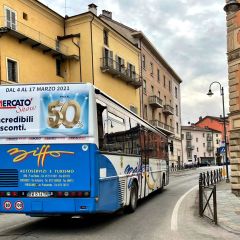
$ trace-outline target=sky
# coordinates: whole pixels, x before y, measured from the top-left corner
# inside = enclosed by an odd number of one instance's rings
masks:
[[[226,22],[226,16],[223,8],[226,0],[121,0],[66,0],[66,5],[64,0],[40,0],[40,1],[63,16],[66,14],[70,16],[88,11],[88,4],[95,3],[98,7],[98,15],[104,10],[112,11],[113,19],[131,27],[131,28],[142,31],[148,38],[183,81],[181,85],[182,121],[182,125],[186,125],[198,121],[199,117],[209,115],[214,116],[218,116],[222,115],[222,99],[220,93],[220,88],[218,84],[212,84],[212,90],[215,94],[211,97],[206,95],[210,84],[214,81],[219,81],[224,88],[226,114],[229,110],[227,65]]]

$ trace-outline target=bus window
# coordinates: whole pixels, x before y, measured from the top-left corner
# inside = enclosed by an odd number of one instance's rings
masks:
[[[98,132],[99,148],[101,150],[105,150],[103,149],[104,143],[104,136],[106,131],[107,130],[103,128],[105,128],[105,124],[104,124],[107,120],[107,111],[106,106],[102,106],[102,105],[98,103],[97,106],[97,116],[98,128]]]

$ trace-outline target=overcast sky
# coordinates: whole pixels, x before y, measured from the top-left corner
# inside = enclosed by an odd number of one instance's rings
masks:
[[[212,115],[217,116],[222,115],[222,103],[218,84],[214,84],[212,89],[215,94],[211,98],[206,95],[210,83],[214,81],[219,81],[224,87],[226,111],[228,113],[227,56],[226,58],[226,27],[225,12],[222,10],[226,0],[125,0],[66,0],[66,14],[70,16],[88,11],[88,4],[95,3],[98,7],[98,15],[103,9],[111,11],[114,19],[135,29],[143,31],[150,40],[180,77],[184,81],[181,85],[182,105],[182,124],[185,125],[189,122],[196,122],[200,116]],[[64,16],[65,14],[65,0],[41,0],[41,2]]]

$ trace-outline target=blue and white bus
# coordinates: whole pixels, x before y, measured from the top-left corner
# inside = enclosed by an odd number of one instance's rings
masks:
[[[0,213],[22,213],[33,216],[72,215],[81,215],[94,213],[113,212],[123,208],[130,212],[135,211],[138,199],[144,198],[154,191],[160,191],[169,183],[168,140],[164,134],[108,96],[90,84],[69,84],[10,85],[0,85]]]

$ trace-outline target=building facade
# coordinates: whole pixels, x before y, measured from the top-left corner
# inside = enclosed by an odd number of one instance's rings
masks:
[[[102,15],[99,17],[119,32],[141,49],[141,70],[140,70],[143,81],[143,85],[141,93],[141,103],[142,107],[141,116],[150,123],[164,132],[169,137],[170,145],[173,145],[173,148],[169,148],[169,152],[170,166],[175,167],[180,167],[183,162],[182,156],[181,133],[181,104],[180,85],[182,81],[180,78],[162,56],[145,35],[141,31],[137,31],[112,19],[112,12],[103,10]]]
[[[0,5],[0,82],[1,84],[22,83],[47,83],[60,82],[64,83],[73,82],[90,82],[121,103],[126,107],[140,114],[140,93],[139,89],[142,85],[140,75],[140,49],[97,16],[97,6],[91,3],[87,12],[75,16],[67,17],[63,17],[36,0],[1,0]]]
[[[227,18],[226,16],[227,24],[227,45],[228,67],[228,73],[229,93],[230,115],[229,114],[230,126],[230,142],[229,146],[230,152],[231,176],[231,180],[232,192],[239,196],[240,196],[240,134],[240,9],[228,9],[226,5],[224,9],[227,13]],[[240,1],[238,0],[235,2],[240,3]],[[230,1],[226,0],[226,3]]]
[[[191,165],[219,165],[223,163],[223,159],[220,155],[218,156],[222,158],[217,158],[218,154],[218,149],[220,148],[222,135],[220,131],[215,130],[207,128],[201,128],[192,124],[191,126],[182,126],[182,136],[183,152],[184,166]]]

